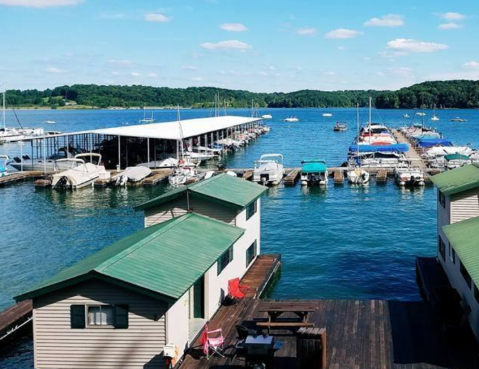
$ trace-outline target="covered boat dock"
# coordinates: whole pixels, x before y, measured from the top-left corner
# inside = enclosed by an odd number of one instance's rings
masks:
[[[127,167],[162,159],[166,156],[177,157],[181,149],[182,142],[185,150],[190,151],[213,146],[218,140],[233,138],[237,135],[262,125],[262,119],[253,117],[227,116],[212,117],[169,122],[124,126],[59,134],[33,138],[27,141],[31,141],[31,161],[42,160],[45,172],[53,169],[46,166],[54,165],[46,162],[48,158],[62,151],[74,156],[79,153],[99,153],[106,168],[119,170]],[[22,154],[28,154],[28,150],[24,150]]]

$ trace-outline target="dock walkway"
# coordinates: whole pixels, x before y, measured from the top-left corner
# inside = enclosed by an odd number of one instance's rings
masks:
[[[0,342],[7,338],[17,330],[25,325],[30,322],[32,315],[32,300],[25,300],[10,307],[4,311],[0,313]]]
[[[425,163],[415,148],[411,143],[405,136],[403,133],[398,130],[393,129],[392,132],[399,144],[407,144],[410,146],[410,150],[405,153],[406,158],[410,161],[412,165],[420,168],[424,173],[428,173],[428,169]]]

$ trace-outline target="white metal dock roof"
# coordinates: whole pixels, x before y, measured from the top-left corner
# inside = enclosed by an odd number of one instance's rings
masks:
[[[118,127],[94,130],[88,132],[91,133],[121,136],[179,140],[181,139],[180,130],[178,121],[173,122],[155,123]],[[244,124],[260,121],[260,118],[242,117],[236,116],[222,116],[216,117],[182,120],[181,125],[183,133],[183,138],[199,136],[207,133],[229,128]],[[75,134],[70,132],[70,135]]]

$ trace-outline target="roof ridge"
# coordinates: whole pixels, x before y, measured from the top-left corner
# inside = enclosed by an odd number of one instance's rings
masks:
[[[134,245],[127,248],[111,258],[101,263],[97,266],[92,269],[97,272],[103,274],[102,272],[116,263],[145,245],[145,244],[158,237],[165,233],[184,221],[190,218],[193,213],[188,213],[180,217],[176,218],[169,224],[159,229],[158,232],[155,232],[145,238]],[[112,259],[116,259],[113,262]]]
[[[214,176],[206,180],[200,181],[199,181],[188,187],[188,186],[186,187],[192,190],[196,189],[197,188],[203,187],[203,186],[215,181],[216,180],[227,174],[223,173],[221,173],[221,174]]]

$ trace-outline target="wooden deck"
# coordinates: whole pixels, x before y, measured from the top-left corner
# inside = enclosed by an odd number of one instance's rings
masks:
[[[308,300],[308,302],[316,304],[318,309],[310,315],[310,320],[318,328],[326,328],[327,340],[327,369],[390,369],[479,368],[476,352],[447,348],[438,323],[428,304],[424,302],[402,302],[371,300]],[[245,366],[243,357],[234,357],[234,345],[236,341],[235,324],[241,324],[254,329],[257,321],[266,320],[265,314],[257,311],[260,299],[247,299],[234,306],[222,307],[216,316],[209,323],[209,329],[222,328],[227,343],[226,358],[216,356],[207,361],[198,346],[189,353],[179,368],[187,369],[225,368],[229,367],[240,368]],[[271,330],[275,339],[283,342],[283,347],[275,354],[275,369],[299,369],[296,357],[296,339],[293,332],[282,330]]]
[[[28,321],[32,315],[32,300],[26,300],[24,301],[12,306],[4,311],[0,313],[0,343],[3,339],[7,339],[10,334],[9,332],[19,326]]]
[[[21,181],[40,177],[44,176],[42,172],[34,171],[27,171],[23,172],[14,172],[8,175],[9,176],[1,177],[0,180],[0,186],[4,186],[10,184]]]

